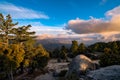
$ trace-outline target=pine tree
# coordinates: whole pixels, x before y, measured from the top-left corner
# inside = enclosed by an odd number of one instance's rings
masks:
[[[1,41],[7,44],[11,43],[8,41],[13,38],[12,37],[11,34],[12,36],[12,29],[19,23],[13,23],[11,16],[9,14],[6,16],[6,20],[2,14],[0,14],[0,31]]]
[[[119,50],[118,52],[119,48],[116,42],[113,42],[111,48],[113,53],[118,54],[119,52]]]
[[[109,54],[111,53],[111,49],[109,48],[104,48],[104,53]]]
[[[0,69],[1,69],[3,73],[6,73],[3,75],[8,75],[8,78],[11,80],[12,79],[13,80],[13,73],[20,65],[20,64],[24,59],[24,50],[22,46],[17,44],[13,44],[9,45],[6,44],[6,45],[2,45],[4,46],[0,47],[1,51],[0,56],[0,60],[2,63],[0,67]],[[7,47],[5,46],[7,45]]]
[[[86,51],[86,46],[83,44],[85,43],[81,43],[78,48],[78,52],[79,54],[87,52]]]
[[[26,25],[28,26],[24,26],[16,28],[13,29],[12,32],[13,33],[15,37],[14,36],[14,41],[15,43],[19,43],[23,42],[28,41],[34,37],[33,34],[34,36],[35,32],[31,32],[29,31],[31,26],[32,25]]]
[[[49,58],[49,53],[46,51],[45,47],[44,49],[42,45],[37,46],[34,50],[34,55],[32,57],[32,61],[31,65],[33,69],[33,72],[35,68],[37,68],[40,69],[38,68],[42,69],[47,65]]]
[[[29,66],[31,59],[32,61],[31,57],[33,57],[34,52],[33,52],[35,40],[34,42],[35,35],[34,37],[35,32],[33,32],[29,31],[31,26],[32,25],[28,25],[26,26],[18,27],[13,29],[12,33],[14,34],[14,40],[13,38],[12,43],[17,44],[21,44],[24,48],[25,52],[25,56],[24,60],[21,64],[21,68],[20,66],[21,70],[21,74],[22,72],[23,66],[27,66],[25,67]]]
[[[67,50],[65,46],[62,46],[60,51],[60,55],[59,55],[61,59],[67,59]]]
[[[78,42],[74,40],[73,42],[72,40],[72,44],[70,50],[74,56],[75,55],[77,54],[78,46]]]

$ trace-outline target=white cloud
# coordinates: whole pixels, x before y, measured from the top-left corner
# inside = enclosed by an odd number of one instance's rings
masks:
[[[71,29],[72,31],[80,34],[89,33],[96,33],[107,32],[116,31],[120,32],[120,6],[117,7],[111,10],[106,12],[106,17],[102,19],[97,18],[99,19],[97,19],[93,17],[92,16],[89,20],[85,20],[77,18],[78,19],[73,20],[69,20],[68,23],[67,29]],[[110,17],[108,21],[107,17]]]
[[[111,16],[120,15],[120,6],[118,6],[113,9],[106,12],[106,16]]]
[[[26,8],[14,5],[14,4],[3,2],[5,3],[0,3],[0,12],[4,14],[4,15],[11,14],[14,20],[15,19],[38,19],[42,18],[45,19],[49,19],[49,17],[43,13],[41,12],[36,11],[31,9]]]
[[[71,43],[72,40],[76,40],[80,43],[82,42],[86,44],[91,44],[97,42],[104,42],[120,40],[120,14],[115,14],[118,12],[116,12],[112,14],[114,15],[113,16],[109,15],[108,16],[107,14],[105,18],[101,18],[98,19],[91,16],[89,20],[80,19],[78,18],[74,20],[69,20],[68,25],[67,23],[67,27],[64,31],[63,27],[61,27],[61,28],[57,26],[55,27],[41,25],[40,27],[36,27],[37,28],[39,29],[35,29],[35,27],[34,28],[39,34],[40,32],[40,37],[39,35],[38,39],[48,39],[48,41],[50,37],[50,41],[52,39],[56,40],[60,42],[60,41],[66,43]],[[108,11],[105,13],[108,14],[108,12],[113,12],[112,10]],[[110,16],[112,17],[108,20],[109,19],[105,19],[109,16]],[[63,26],[65,25],[61,25]]]
[[[71,30],[77,34],[73,34],[73,35],[68,37],[69,36],[67,36],[69,39],[73,39],[74,37],[74,39],[80,41],[78,42],[83,42],[89,44],[96,42],[102,42],[100,41],[104,42],[113,41],[120,40],[120,6],[115,7],[114,9],[110,10],[105,13],[105,18],[98,18],[90,17],[90,19],[86,20],[77,18],[73,20],[69,20],[67,25],[66,28],[66,29]],[[76,36],[77,35],[79,36]]]
[[[107,33],[100,33],[100,34],[103,38],[102,37],[102,41],[113,41],[120,40],[120,32],[109,32]]]
[[[43,34],[39,35],[37,39],[44,39],[48,40],[49,43],[49,39],[51,41],[55,41],[67,44],[67,43],[70,44],[71,44],[72,41],[75,40],[79,42],[79,43],[83,43],[88,44],[86,45],[92,44],[96,42],[106,42],[120,40],[120,32],[107,32],[103,33],[97,33],[83,34],[71,34],[73,35],[65,34],[60,34],[56,35],[48,34]]]
[[[40,35],[36,38],[41,40],[42,39],[49,39],[47,38],[51,39],[49,38],[55,38],[55,35],[47,34],[42,34]]]
[[[77,19],[73,20],[69,20],[68,24],[67,29],[71,29],[72,31],[80,34],[89,33],[95,33],[105,31],[107,30],[108,26],[107,27],[108,22],[101,19],[97,19],[92,17],[93,18],[91,18],[88,20]]]
[[[61,28],[58,24],[58,26],[47,26],[42,24],[42,25],[35,26],[31,27],[31,31],[35,31],[36,33],[36,35],[47,34],[53,35],[62,34],[67,34],[71,33],[71,30],[65,30],[62,25]]]

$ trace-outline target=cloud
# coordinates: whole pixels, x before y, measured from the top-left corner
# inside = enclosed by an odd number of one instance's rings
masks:
[[[1,13],[5,14],[3,15],[11,14],[14,20],[15,19],[49,19],[49,17],[43,13],[41,12],[40,12],[30,9],[23,7],[17,6],[13,4],[5,2],[1,3],[0,4],[0,9]]]
[[[109,32],[107,33],[100,33],[100,34],[102,37],[103,38],[100,40],[104,41],[108,41],[106,42],[111,41],[113,41],[120,40],[120,32]]]
[[[96,33],[107,32],[116,31],[120,32],[120,6],[117,7],[111,10],[106,12],[106,17],[105,18],[97,19],[93,17],[89,17],[91,18],[89,20],[85,20],[77,18],[78,19],[73,20],[69,20],[68,23],[67,27],[66,28],[71,30],[76,33],[81,34],[92,33]],[[108,21],[107,17],[110,16],[110,18]]]
[[[36,35],[47,34],[53,35],[62,34],[70,34],[71,32],[71,30],[67,30],[63,28],[65,26],[60,25],[62,26],[56,25],[58,26],[48,26],[41,24],[42,25],[37,25],[36,27],[36,25],[32,27],[31,26],[31,31],[35,31],[36,33]]]
[[[111,16],[120,15],[120,6],[118,6],[113,9],[106,12],[106,16],[109,16],[107,17]]]
[[[67,24],[66,29],[71,30],[75,33],[71,35],[68,35],[67,37],[68,39],[77,40],[79,42],[83,42],[87,44],[91,44],[97,42],[106,42],[120,40],[120,6],[115,7],[114,9],[110,10],[105,13],[105,17],[103,18],[95,18],[91,16],[90,15],[90,19],[86,20],[78,18],[71,20],[69,20]]]
[[[55,36],[50,34],[42,34],[38,36],[37,35],[37,39],[41,39],[39,40],[46,39],[55,38]]]
[[[109,32],[105,33],[99,33],[101,34],[97,33],[85,34],[71,34],[73,35],[65,34],[64,35],[62,34],[55,35],[49,34],[42,34],[37,37],[37,39],[41,40],[43,39],[47,40],[48,43],[49,41],[49,40],[53,42],[54,44],[54,41],[58,43],[61,42],[59,43],[72,44],[70,43],[74,40],[78,41],[78,43],[85,43],[87,45],[94,44],[92,43],[99,42],[106,42],[120,40],[120,32]]]
[[[39,21],[26,20],[20,19],[19,21],[18,19],[16,20],[16,19],[12,21],[14,22],[18,22],[19,23],[18,26],[29,25],[34,26],[32,27],[39,26],[45,26]]]

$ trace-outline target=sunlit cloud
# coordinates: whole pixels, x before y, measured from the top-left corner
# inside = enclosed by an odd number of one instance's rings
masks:
[[[67,41],[67,43],[71,43],[71,41],[76,40],[80,43],[82,42],[86,44],[91,44],[97,42],[106,42],[120,40],[120,15],[118,10],[118,12],[114,12],[116,11],[115,8],[111,10],[106,12],[105,15],[107,16],[104,18],[95,18],[91,16],[90,15],[90,19],[88,20],[81,19],[77,18],[74,20],[69,20],[67,25],[65,29],[62,27],[63,28],[55,27],[46,26],[42,27],[38,27],[40,28],[35,30],[37,30],[41,33],[43,33],[39,35],[38,39],[54,39],[62,42],[63,40],[66,44]],[[108,15],[111,13],[112,13],[112,15]],[[107,18],[110,17],[109,19]]]
[[[77,18],[74,20],[69,20],[65,30],[64,32],[63,28],[61,29],[52,29],[53,31],[55,30],[59,30],[54,33],[58,33],[55,35],[47,33],[49,34],[41,34],[42,39],[57,39],[59,41],[64,41],[65,43],[68,42],[66,43],[71,43],[71,41],[76,40],[80,43],[82,42],[86,44],[91,44],[97,42],[106,42],[120,40],[120,19],[119,6],[111,10],[106,12],[105,15],[106,15],[105,18],[95,18],[91,16],[90,15],[90,19],[88,20],[81,19]],[[67,33],[67,30],[69,30],[70,34]],[[51,31],[50,29],[48,32]],[[117,10],[114,9],[118,8],[117,9]],[[61,32],[58,31],[61,30]],[[117,11],[118,9],[118,13]]]
[[[4,14],[4,15],[11,14],[14,20],[15,19],[49,19],[48,15],[46,15],[42,12],[39,12],[34,10],[19,6],[17,6],[13,4],[5,2],[1,3],[0,4],[0,12]]]
[[[50,42],[53,41],[54,41],[67,44],[72,44],[70,43],[74,40],[78,41],[78,43],[83,43],[87,45],[94,44],[92,43],[99,42],[106,42],[120,40],[120,31],[119,33],[117,32],[110,32],[106,33],[99,33],[101,34],[98,33],[94,34],[96,33],[86,34],[80,34],[66,35],[68,34],[65,35],[61,34],[57,35],[47,34],[42,34],[37,37],[37,39],[41,39],[39,40],[44,39],[45,39],[49,42],[50,40]]]
[[[69,20],[67,25],[66,28],[66,29],[71,30],[75,33],[77,33],[73,35],[75,36],[76,35],[80,35],[78,36],[77,36],[76,37],[79,42],[83,42],[89,44],[97,42],[104,42],[113,41],[120,40],[120,6],[115,7],[114,9],[110,10],[105,13],[105,17],[103,18],[95,18],[91,16],[90,15],[90,19],[86,20],[78,18],[77,18],[73,20]],[[74,38],[73,36],[72,38]]]
[[[109,17],[109,16],[113,16],[120,15],[120,6],[115,7],[114,9],[107,11],[105,15]]]
[[[120,32],[110,32],[106,33],[100,33],[100,34],[103,38],[102,37],[103,41],[113,41],[120,40]]]
[[[74,33],[75,32],[79,34],[90,33],[96,33],[107,32],[116,31],[120,31],[120,10],[119,6],[115,8],[114,9],[107,12],[106,14],[107,18],[109,16],[112,18],[108,19],[110,20],[106,19],[106,17],[102,19],[99,19],[92,17],[88,20],[85,20],[77,18],[78,19],[73,20],[69,20],[68,23],[67,29],[71,29]]]

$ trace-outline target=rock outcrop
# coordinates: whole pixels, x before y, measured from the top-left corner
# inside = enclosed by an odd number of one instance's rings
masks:
[[[75,57],[71,62],[69,66],[69,69],[66,75],[66,77],[70,75],[74,72],[78,75],[82,72],[88,70],[94,70],[95,69],[95,65],[92,60],[84,55],[79,55]]]
[[[87,75],[87,77],[89,77],[93,80],[120,80],[120,65],[113,65],[115,66],[110,66],[103,68],[97,69],[99,70],[90,71]]]

